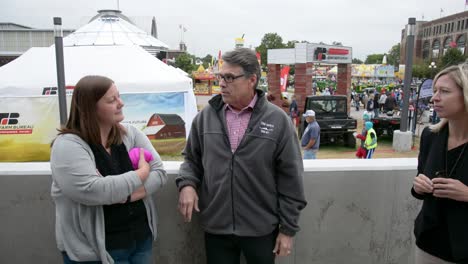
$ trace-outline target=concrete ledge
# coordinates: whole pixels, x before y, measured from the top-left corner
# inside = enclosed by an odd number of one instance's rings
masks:
[[[304,168],[305,172],[320,171],[371,171],[402,170],[411,170],[416,168],[417,164],[417,158],[398,158],[396,159],[390,158],[384,159],[372,159],[368,160],[364,159],[327,159],[307,160],[303,160]],[[4,163],[0,162],[0,176],[13,175],[49,175],[51,174],[49,162],[44,162]],[[181,163],[180,161],[164,161],[163,164],[168,174],[177,174]]]
[[[412,236],[413,222],[420,207],[420,201],[412,198],[410,192],[413,177],[416,175],[416,158],[404,159],[342,160],[305,160],[304,187],[308,204],[301,215],[300,221],[301,231],[296,235],[293,252],[290,257],[278,259],[277,264],[310,263],[314,264],[335,263],[363,264],[413,263],[414,240]],[[55,212],[54,204],[50,197],[50,188],[51,180],[49,163],[0,163],[0,239],[0,263],[62,263],[59,252],[56,248],[54,232]],[[178,195],[174,182],[181,162],[163,162],[170,176],[168,183],[157,195],[156,200],[158,208],[158,239],[153,248],[155,263],[176,264],[192,264],[205,263],[203,235],[196,214],[191,224],[184,223],[177,210]]]

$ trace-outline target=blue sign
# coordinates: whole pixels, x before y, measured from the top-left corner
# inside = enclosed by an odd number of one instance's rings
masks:
[[[432,86],[433,80],[431,79],[426,79],[421,85],[420,89],[420,93],[419,98],[423,98],[432,97],[433,95],[433,90]]]

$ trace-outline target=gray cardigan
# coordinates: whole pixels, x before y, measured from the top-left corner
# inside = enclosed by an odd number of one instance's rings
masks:
[[[115,263],[106,251],[105,246],[105,235],[103,206],[122,202],[134,191],[143,184],[134,170],[123,174],[104,177],[100,176],[97,171],[93,153],[89,145],[76,135],[70,134],[65,134],[57,137],[52,147],[50,163],[52,174],[52,181],[51,194],[56,206],[56,237],[58,249],[66,252],[71,259],[77,261],[95,261],[99,260],[104,263]],[[127,132],[123,139],[124,143],[128,150],[135,147],[142,147],[150,151],[155,159],[150,162],[150,174],[144,185],[147,195],[143,200],[146,208],[148,220],[154,239],[156,238],[156,230],[157,219],[154,197],[155,192],[167,182],[167,175],[160,157],[148,139],[142,132],[130,125],[123,125]]]

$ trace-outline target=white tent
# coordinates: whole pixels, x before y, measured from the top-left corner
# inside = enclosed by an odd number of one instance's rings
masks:
[[[161,51],[167,51],[169,46],[161,41],[150,35],[132,23],[130,19],[117,10],[100,10],[98,15],[97,15],[88,23],[63,39],[64,46],[103,46],[126,45],[126,46],[137,45],[142,47],[153,55],[157,55]]]
[[[177,94],[178,99],[173,102],[181,102],[177,113],[185,122],[185,130],[188,135],[193,118],[197,112],[196,103],[191,79],[182,75],[138,46],[82,46],[78,47],[64,47],[65,74],[66,86],[72,89],[81,77],[88,75],[102,75],[111,78],[115,83],[121,94],[130,94],[136,96],[150,97],[155,94]],[[38,112],[45,112],[52,113],[57,111],[58,100],[56,96],[49,96],[56,94],[57,80],[55,54],[54,46],[49,48],[32,48],[19,58],[0,68],[0,113],[16,113],[7,117],[6,115],[0,116],[0,144],[12,134],[23,134],[40,129],[38,124],[44,121],[43,116],[39,116]],[[131,122],[142,129],[148,120],[146,116]],[[54,131],[58,124],[58,112],[56,114],[57,123],[47,121]],[[51,102],[55,105],[44,109],[44,107]],[[128,110],[132,114],[138,110]],[[126,109],[128,105],[124,109],[124,113],[127,118]],[[159,109],[158,105],[154,105],[154,109]],[[172,114],[169,109],[165,114]],[[49,137],[44,142],[51,142]],[[31,131],[22,129],[29,127]],[[171,104],[171,100],[165,102]],[[134,109],[139,105],[133,105]],[[27,138],[23,137],[22,142]],[[171,108],[170,104],[166,108]],[[18,113],[21,117],[17,118]]]
[[[113,79],[121,92],[142,92],[155,91],[159,92],[178,91],[188,92],[193,90],[191,78],[181,76],[167,65],[137,46],[83,46],[79,47],[64,47],[65,75],[66,85],[75,85],[80,78],[86,75],[100,75],[107,76]],[[0,68],[0,96],[31,96],[42,95],[42,87],[53,87],[57,85],[55,50],[53,46],[49,48],[32,48],[15,60]]]

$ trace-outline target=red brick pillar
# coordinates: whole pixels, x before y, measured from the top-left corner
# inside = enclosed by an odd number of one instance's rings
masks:
[[[267,77],[268,85],[268,95],[272,95],[275,99],[271,102],[276,105],[280,107],[282,107],[281,92],[280,87],[281,69],[281,65],[279,64],[269,64],[267,65],[268,69],[268,73]]]
[[[337,83],[337,89],[336,93],[339,95],[348,95],[350,91],[351,85],[351,64],[338,64]]]
[[[304,111],[306,97],[312,95],[312,85],[313,79],[312,81],[313,71],[313,63],[303,63],[299,64],[295,64],[295,94],[298,105],[299,112],[302,114]]]
[[[350,92],[351,86],[351,64],[338,64],[337,81],[337,87],[336,94],[339,95],[346,95],[348,98],[348,113],[350,109],[350,96],[351,90]]]
[[[306,79],[305,94],[306,96],[310,96],[313,95],[313,80],[314,68],[314,64],[312,63],[306,63],[306,76],[305,81]],[[304,102],[305,104],[305,100],[304,98]]]

